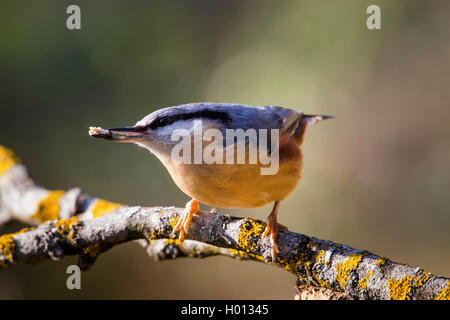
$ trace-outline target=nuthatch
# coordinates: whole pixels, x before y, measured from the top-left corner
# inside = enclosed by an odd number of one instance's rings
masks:
[[[263,239],[270,233],[273,262],[278,251],[277,240],[279,229],[287,229],[277,223],[277,212],[280,204],[294,189],[300,180],[302,168],[302,153],[300,147],[307,129],[319,121],[333,117],[321,115],[307,115],[301,112],[274,106],[256,107],[237,104],[213,103],[193,103],[160,109],[148,115],[132,126],[104,130],[100,128],[90,127],[89,135],[114,141],[135,143],[155,154],[168,170],[176,185],[186,194],[191,197],[173,230],[172,236],[180,229],[179,238],[181,245],[192,218],[199,210],[198,201],[214,207],[229,208],[248,208],[259,207],[274,202],[273,208],[267,219],[267,225],[263,234]],[[228,136],[230,129],[236,130],[241,129],[247,134],[252,130],[258,134],[265,130],[270,132],[254,144],[250,142],[251,134],[244,135],[244,141],[239,140],[236,135],[231,140],[210,142],[213,146],[216,161],[191,161],[196,152],[194,142],[198,141],[195,136],[199,121],[201,121],[201,134],[215,129],[214,140]],[[269,139],[269,155],[277,154],[278,168],[273,174],[262,174],[261,168],[267,168],[267,161],[263,161],[264,156],[259,154],[256,161],[250,161],[251,153],[261,151],[259,145],[266,144]],[[184,161],[174,161],[174,149],[180,142],[171,135],[178,129],[188,134],[189,149],[182,149]],[[245,152],[244,163],[238,161],[239,144],[244,142]],[[201,141],[201,147],[208,147],[205,141],[213,141],[210,137]],[[232,156],[223,161],[229,152]],[[275,142],[271,137],[279,137]]]

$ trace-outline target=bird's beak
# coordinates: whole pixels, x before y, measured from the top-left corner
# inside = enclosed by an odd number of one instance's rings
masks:
[[[135,126],[127,126],[129,127],[112,128],[108,129],[104,129],[96,127],[90,127],[89,133],[92,137],[101,138],[108,140],[120,142],[135,142],[140,139],[144,137],[148,134],[146,128]]]

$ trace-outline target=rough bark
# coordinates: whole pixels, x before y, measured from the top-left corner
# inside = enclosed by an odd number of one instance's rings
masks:
[[[25,167],[19,163],[10,150],[0,146],[0,223],[14,219],[38,226],[0,237],[0,266],[5,268],[20,264],[32,264],[49,259],[58,260],[67,255],[80,255],[79,264],[84,270],[92,265],[101,253],[126,241],[137,240],[146,247],[148,254],[158,260],[182,257],[204,257],[216,255],[223,255],[241,259],[253,260],[283,268],[297,276],[298,299],[450,299],[450,279],[434,275],[419,268],[397,263],[367,251],[285,230],[280,231],[278,242],[280,251],[275,263],[271,262],[270,240],[261,238],[266,223],[252,218],[240,218],[215,212],[202,211],[193,218],[185,241],[181,248],[177,239],[170,239],[170,233],[183,209],[172,207],[154,207],[126,206],[85,195],[77,188],[66,191],[51,191],[37,185],[31,180]]]

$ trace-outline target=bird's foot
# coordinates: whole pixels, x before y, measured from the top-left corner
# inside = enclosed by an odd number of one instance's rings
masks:
[[[276,255],[279,253],[279,249],[277,243],[278,238],[279,230],[287,230],[287,227],[276,222],[276,220],[271,214],[267,219],[267,224],[262,236],[262,242],[270,232],[270,238],[272,249],[272,263],[274,263],[276,259]]]
[[[199,207],[198,202],[196,199],[191,199],[186,205],[181,216],[179,218],[171,233],[171,237],[174,237],[177,231],[180,230],[179,239],[181,249],[182,248],[183,248],[182,244],[184,240],[185,234],[187,234],[189,226],[189,224],[194,214],[195,214],[199,211]]]

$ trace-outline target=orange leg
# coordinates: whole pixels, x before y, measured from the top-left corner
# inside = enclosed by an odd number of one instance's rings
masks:
[[[279,251],[277,243],[279,229],[287,229],[286,227],[277,223],[277,214],[280,202],[276,201],[272,210],[270,214],[267,219],[267,225],[263,234],[262,240],[264,240],[266,236],[270,233],[270,237],[272,248],[272,262],[275,262],[276,256]]]
[[[180,231],[179,239],[180,243],[180,247],[183,248],[182,244],[184,240],[185,234],[187,234],[189,226],[189,224],[194,214],[195,214],[199,211],[199,207],[198,202],[196,199],[192,199],[187,203],[183,212],[174,228],[171,234],[171,237],[175,236],[175,234],[179,229]]]

